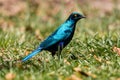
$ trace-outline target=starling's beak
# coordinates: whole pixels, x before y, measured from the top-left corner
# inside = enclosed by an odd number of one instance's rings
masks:
[[[78,20],[83,18],[87,18],[85,16],[81,15],[80,15],[74,19]]]
[[[78,19],[87,18],[85,16],[81,16],[79,17],[78,18]]]

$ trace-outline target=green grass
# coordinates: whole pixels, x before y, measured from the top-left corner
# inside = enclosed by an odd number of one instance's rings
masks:
[[[9,73],[13,73],[15,76],[14,80],[64,80],[69,78],[73,74],[80,78],[84,80],[115,80],[119,78],[120,78],[120,56],[112,50],[114,46],[119,47],[120,47],[120,26],[119,21],[120,23],[120,18],[119,14],[115,11],[114,15],[102,17],[87,18],[78,22],[75,34],[71,42],[62,52],[61,56],[62,56],[60,60],[59,60],[56,55],[54,59],[49,52],[45,51],[42,52],[31,59],[24,63],[19,62],[25,55],[26,51],[31,51],[38,46],[41,41],[43,40],[63,22],[61,19],[54,17],[56,21],[52,24],[48,23],[45,23],[39,20],[39,17],[34,15],[33,17],[30,17],[30,23],[28,24],[26,20],[27,19],[21,19],[16,17],[8,18],[5,20],[10,20],[16,23],[12,31],[8,30],[4,31],[0,29],[0,80],[6,80],[5,76]],[[40,34],[43,39],[41,40],[36,37],[35,33],[36,29],[40,31]],[[75,68],[78,67],[82,70],[79,72],[75,71],[74,68]],[[92,74],[90,76],[88,73]],[[97,76],[96,77],[92,76],[93,75]],[[64,61],[67,60],[67,62]]]

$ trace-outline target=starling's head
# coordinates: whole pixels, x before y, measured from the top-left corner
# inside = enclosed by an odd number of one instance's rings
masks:
[[[69,17],[68,20],[72,20],[77,21],[80,19],[84,18],[86,17],[81,14],[77,12],[73,12]]]

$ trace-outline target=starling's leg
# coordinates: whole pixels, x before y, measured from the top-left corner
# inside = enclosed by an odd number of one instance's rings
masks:
[[[64,42],[60,42],[58,46],[58,58],[61,59],[61,52],[63,48],[64,44]]]
[[[61,57],[61,50],[59,46],[58,49],[57,55],[60,61]]]
[[[54,50],[52,53],[53,58],[56,53]]]

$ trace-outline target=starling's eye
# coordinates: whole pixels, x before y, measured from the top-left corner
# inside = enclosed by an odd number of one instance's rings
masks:
[[[77,20],[79,16],[78,14],[73,14],[71,18],[75,20]]]
[[[74,17],[77,17],[77,14],[75,14]]]

